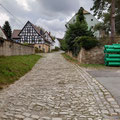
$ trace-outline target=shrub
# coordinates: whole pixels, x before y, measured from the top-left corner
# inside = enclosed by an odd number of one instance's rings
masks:
[[[73,48],[74,46],[73,56],[75,56],[76,57],[79,53],[81,49],[82,46],[81,41],[81,37],[77,37],[76,39],[75,37]]]
[[[52,50],[52,52],[59,51],[61,49],[58,47],[54,47],[56,48]]]
[[[66,51],[68,50],[68,46],[65,40],[66,39],[64,39],[60,41],[61,46],[61,50]]]
[[[80,38],[80,39],[82,46],[85,50],[89,50],[99,45],[99,41],[94,37],[90,37],[84,36]]]
[[[35,48],[35,53],[42,53],[44,52],[36,47]]]
[[[83,10],[85,9],[81,8],[80,9],[77,14],[76,21],[75,23],[71,24],[70,23],[68,27],[67,25],[67,30],[64,37],[65,41],[65,42],[67,45],[67,50],[72,52],[72,53],[76,55],[76,50],[75,52],[76,48],[75,43],[76,45],[75,40],[78,36],[79,37],[86,36],[93,37],[93,32],[92,31],[88,29],[88,27],[87,23],[83,14]]]
[[[55,51],[59,51],[61,49],[59,47],[55,47]]]
[[[77,37],[74,41],[74,43],[73,47],[74,45],[73,56],[75,56],[76,57],[79,53],[81,49],[81,47],[85,49],[85,50],[89,50],[99,45],[98,39],[97,41],[95,37],[81,36],[83,37]]]

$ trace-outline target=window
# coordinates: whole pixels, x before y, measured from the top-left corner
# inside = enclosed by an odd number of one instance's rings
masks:
[[[36,42],[35,41],[35,37],[33,35],[32,37],[32,43]]]
[[[27,30],[27,31],[29,34],[31,30],[30,29],[29,27]]]
[[[28,42],[28,37],[26,35],[24,38],[24,42]]]
[[[93,21],[93,19],[90,20]]]
[[[41,47],[42,46],[39,46],[39,50]]]
[[[95,28],[93,27],[95,26],[91,26],[91,29]]]

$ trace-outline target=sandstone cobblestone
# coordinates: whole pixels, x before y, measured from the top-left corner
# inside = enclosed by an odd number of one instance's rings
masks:
[[[49,54],[45,54],[43,58],[35,65],[31,72],[30,72],[24,76],[18,81],[4,90],[0,91],[0,120],[120,120],[120,108],[119,106],[108,90],[103,87],[97,80],[93,78],[82,68],[76,65],[74,65],[68,62],[58,53],[51,53]]]

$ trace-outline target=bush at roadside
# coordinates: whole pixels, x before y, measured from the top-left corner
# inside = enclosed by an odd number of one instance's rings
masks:
[[[84,36],[85,37],[81,37],[80,39],[82,46],[82,48],[86,49],[84,50],[89,50],[99,45],[99,41],[94,37],[90,37]]]
[[[35,53],[44,53],[44,52],[36,47],[35,48]]]
[[[82,47],[83,48],[86,50],[89,50],[99,45],[99,41],[94,37],[82,36],[83,37],[78,37],[74,40],[74,44],[73,47],[74,45],[74,50],[73,55],[76,56],[78,55]]]
[[[56,48],[52,50],[52,52],[56,52],[60,50],[60,48],[58,47],[54,47]]]

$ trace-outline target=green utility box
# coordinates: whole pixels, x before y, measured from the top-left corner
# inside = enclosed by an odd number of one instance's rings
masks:
[[[120,44],[115,44],[111,45],[106,45],[104,46],[105,60],[105,65],[108,66],[120,66]]]

